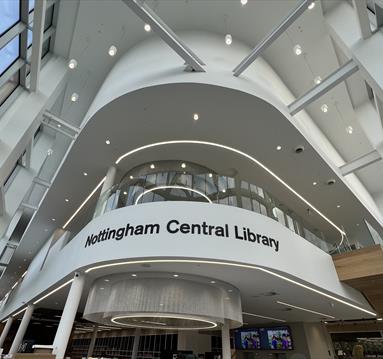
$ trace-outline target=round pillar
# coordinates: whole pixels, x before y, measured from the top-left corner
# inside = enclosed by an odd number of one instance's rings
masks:
[[[225,320],[225,322],[223,326],[221,327],[222,343],[222,359],[231,359],[230,337],[230,329],[229,324],[227,320]]]
[[[9,317],[6,322],[6,324],[1,334],[0,339],[0,348],[2,348],[4,344],[6,338],[8,334],[10,329],[13,322],[13,317]]]
[[[21,322],[15,337],[14,338],[12,345],[8,354],[13,354],[17,353],[18,350],[20,345],[21,344],[28,326],[34,310],[34,306],[32,303],[30,306],[29,304],[24,314]]]

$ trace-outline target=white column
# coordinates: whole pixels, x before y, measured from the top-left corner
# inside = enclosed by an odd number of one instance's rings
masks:
[[[141,330],[138,328],[136,328],[134,337],[134,341],[133,346],[131,359],[136,359],[137,357],[139,346],[140,336]]]
[[[103,193],[114,185],[116,175],[117,171],[116,167],[112,166],[108,169],[105,180],[103,184],[102,189],[100,193],[102,195]]]
[[[98,329],[98,325],[96,324],[95,323],[90,343],[87,355],[88,359],[89,357],[93,357],[93,354],[96,341]]]
[[[15,337],[14,338],[13,342],[8,354],[13,354],[17,353],[18,350],[20,345],[21,344],[28,326],[34,310],[34,306],[32,303],[30,306],[29,304],[24,314],[21,322]]]
[[[0,337],[0,348],[2,348],[6,338],[8,334],[10,329],[13,322],[13,317],[9,317],[7,320],[5,327],[4,327]]]
[[[62,315],[56,334],[53,344],[53,354],[55,354],[57,359],[63,359],[65,354],[66,349],[69,339],[78,307],[81,297],[84,285],[84,276],[76,273],[69,292],[64,308]]]
[[[226,318],[224,324],[221,329],[222,343],[222,359],[231,359],[230,337],[230,328],[228,324],[228,320],[227,322]]]

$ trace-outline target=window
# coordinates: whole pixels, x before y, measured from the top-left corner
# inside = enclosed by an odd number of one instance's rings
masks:
[[[0,75],[1,75],[16,61],[19,56],[19,36],[17,36],[7,43],[4,47],[0,49]]]
[[[34,10],[35,4],[35,0],[29,0],[29,12],[32,12]]]
[[[2,86],[0,88],[0,106],[1,106],[19,85],[19,71],[18,71]]]
[[[0,3],[0,35],[4,34],[5,32],[18,22],[20,21],[20,1],[16,0],[1,0]]]

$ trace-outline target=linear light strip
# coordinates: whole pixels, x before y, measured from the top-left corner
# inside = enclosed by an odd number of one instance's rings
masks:
[[[283,302],[279,301],[277,301],[278,304],[287,306],[293,308],[308,312],[320,315],[328,318],[335,319],[335,317],[330,315],[315,311],[305,308],[297,306]]]
[[[139,201],[145,194],[161,189],[183,189],[192,192],[196,193],[202,196],[210,203],[212,203],[212,201],[203,193],[197,190],[190,188],[182,186],[170,185],[166,186],[160,186],[149,189],[140,194],[137,198],[135,202],[135,205],[137,205]]]
[[[90,199],[105,181],[106,177],[104,177],[93,190],[88,196],[77,209],[73,214],[67,221],[62,228],[65,229],[74,218],[80,211]]]
[[[12,315],[12,317],[16,317],[17,316],[23,312],[27,310],[27,307],[24,308]]]
[[[279,278],[316,293],[338,302],[376,317],[376,313],[370,311],[326,293],[281,275],[267,269],[251,265],[242,264],[227,262],[218,261],[200,260],[173,259],[158,259],[156,260],[139,260],[111,263],[88,268],[84,273],[88,273],[94,270],[110,267],[124,265],[136,264],[151,263],[192,263],[213,264],[236,267],[243,268],[253,269],[262,271]]]
[[[270,317],[260,315],[246,312],[242,312],[242,314],[250,316],[259,317],[259,318],[268,319],[275,321],[282,322],[286,322],[286,320],[278,319]]]
[[[345,232],[334,223],[322,213],[313,205],[309,202],[302,196],[271,170],[262,163],[255,158],[244,152],[232,147],[212,142],[195,140],[172,140],[170,141],[166,141],[154,143],[142,146],[132,150],[122,155],[116,160],[115,164],[119,164],[119,162],[129,156],[135,153],[149,148],[173,144],[193,144],[206,145],[220,148],[228,150],[238,154],[250,160],[255,163],[276,179],[278,181],[286,188],[311,208],[320,216],[342,234],[345,235]]]
[[[36,304],[40,302],[51,295],[63,288],[72,282],[73,282],[73,279],[70,279],[70,280],[66,282],[60,286],[56,288],[39,299],[32,303],[35,304]]]

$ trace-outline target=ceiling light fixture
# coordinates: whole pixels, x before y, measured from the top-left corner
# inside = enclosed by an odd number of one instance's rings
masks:
[[[127,191],[124,191],[123,194],[126,195],[128,194]]]
[[[212,172],[211,174],[210,172],[208,176],[210,177],[208,178],[210,178],[214,177],[213,176]]]
[[[75,69],[77,67],[78,63],[75,59],[71,59],[68,64],[68,67],[71,69]]]
[[[151,31],[151,27],[150,24],[146,24],[144,25],[144,29],[146,32],[150,32]]]
[[[242,312],[243,315],[252,316],[260,318],[267,319],[279,322],[286,322],[285,320],[269,317],[261,315],[260,315],[246,312]]]
[[[40,302],[51,295],[63,288],[69,284],[73,282],[73,279],[70,279],[70,280],[66,282],[60,286],[48,293],[39,299],[32,303],[35,304],[36,304]]]
[[[353,132],[353,127],[350,125],[346,127],[346,132],[351,135]]]
[[[132,277],[137,277],[137,274],[133,274],[135,273],[131,274]]]
[[[315,2],[314,1],[312,2],[308,5],[308,9],[311,10],[315,7]]]
[[[225,41],[226,45],[231,45],[233,40],[232,39],[232,35],[230,34],[226,34],[225,37]]]
[[[182,168],[186,168],[186,164],[184,163],[182,163],[181,166]]]
[[[314,181],[313,184],[315,187],[317,184],[317,182]]]
[[[66,197],[65,202],[69,202],[69,198],[68,200]]]
[[[79,95],[76,93],[72,93],[71,97],[71,101],[73,102],[77,102],[79,98]]]
[[[54,218],[52,218],[52,221],[55,222],[57,220]]]
[[[83,172],[83,175],[86,176],[89,174],[87,172]]]
[[[322,80],[321,76],[316,76],[314,79],[314,83],[317,85],[321,83],[322,81]]]
[[[319,315],[333,319],[335,319],[335,317],[330,315],[315,311],[301,307],[290,304],[284,302],[278,301],[276,301],[276,303],[296,309],[308,312]]]
[[[111,142],[108,138],[105,142],[108,146]]]
[[[111,46],[110,47],[108,51],[108,54],[112,57],[116,55],[117,51],[117,47],[113,45]]]
[[[323,104],[321,107],[321,111],[325,113],[329,112],[328,111],[328,105],[327,104]]]
[[[383,318],[377,318],[377,321],[383,321]]]
[[[155,169],[155,165],[153,164],[151,164],[150,167],[151,169]]]
[[[199,120],[199,114],[198,113],[194,113],[193,115],[193,119],[196,121]]]
[[[131,179],[135,178],[131,175],[128,177]]]
[[[303,52],[302,47],[298,44],[296,45],[295,45],[293,49],[295,54],[298,56],[302,54]]]
[[[277,151],[280,151],[282,148],[282,146],[278,145],[276,148]]]
[[[211,284],[215,284],[216,282],[213,280],[210,281]]]
[[[336,207],[339,208],[341,208],[341,205],[338,204]]]
[[[173,274],[173,278],[174,277],[176,278],[180,276],[177,274]]]
[[[248,0],[240,0],[242,6],[246,5],[248,2]]]

